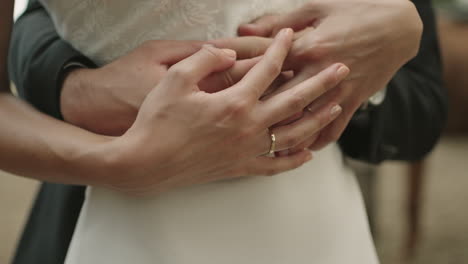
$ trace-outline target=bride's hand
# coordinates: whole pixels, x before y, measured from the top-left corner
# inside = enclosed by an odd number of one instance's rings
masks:
[[[287,55],[292,43],[292,30],[283,30],[276,38],[274,42],[262,58],[238,83],[227,89],[212,94],[201,91],[198,83],[207,76],[215,72],[223,71],[235,65],[235,53],[221,50],[211,46],[206,46],[192,56],[174,65],[156,88],[147,96],[133,125],[123,136],[116,139],[103,152],[110,154],[109,160],[117,170],[113,172],[104,172],[101,185],[132,194],[152,194],[184,186],[251,175],[270,175],[298,167],[311,158],[310,152],[304,150],[294,155],[278,158],[262,156],[270,150],[271,142],[269,127],[291,115],[300,111],[316,98],[324,93],[346,77],[349,71],[343,64],[336,64],[292,88],[266,100],[259,100],[261,96],[280,73],[283,62]],[[276,134],[276,150],[287,149],[302,141],[306,135],[319,128],[333,118],[329,108],[319,118],[308,116],[287,129],[273,129],[271,132]]]

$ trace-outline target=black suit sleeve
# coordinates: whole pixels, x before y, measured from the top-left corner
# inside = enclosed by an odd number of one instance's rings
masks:
[[[9,59],[8,58],[10,78],[16,85],[20,96],[29,102],[38,109],[43,112],[57,118],[61,118],[59,103],[59,98],[64,72],[63,68],[69,61],[78,62],[89,67],[94,67],[93,63],[60,38],[57,33],[51,19],[46,11],[37,0],[31,0],[25,13],[16,21],[12,34],[12,38]]]
[[[383,104],[369,111],[358,112],[354,117],[340,140],[340,145],[347,155],[360,160],[377,163],[387,160],[398,160],[413,161],[422,159],[435,145],[446,123],[448,103],[447,95],[442,83],[442,70],[434,12],[430,1],[422,0],[414,0],[415,4],[424,24],[424,28],[420,50],[417,56],[401,68],[389,84],[386,98]]]

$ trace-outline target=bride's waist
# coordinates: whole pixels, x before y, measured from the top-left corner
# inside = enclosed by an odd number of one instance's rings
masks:
[[[352,172],[343,164],[341,154],[336,146],[331,146],[315,155],[315,159],[305,164],[300,168],[273,176],[242,177],[237,179],[190,186],[169,191],[150,198],[140,198],[132,197],[109,190],[97,188],[89,188],[87,200],[93,203],[108,203],[112,206],[131,207],[135,205],[138,209],[144,207],[148,208],[183,207],[190,207],[189,203],[203,204],[207,207],[216,207],[218,202],[223,207],[228,204],[234,206],[251,205],[257,203],[262,206],[270,203],[279,205],[285,203],[292,203],[297,200],[306,199],[311,203],[321,201],[323,197],[341,197],[358,189]]]

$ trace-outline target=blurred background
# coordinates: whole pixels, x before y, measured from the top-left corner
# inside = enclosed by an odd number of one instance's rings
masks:
[[[468,0],[439,0],[434,2],[437,8],[440,41],[444,64],[446,86],[449,92],[451,105],[449,122],[445,135],[434,151],[426,160],[412,164],[390,162],[378,167],[352,162],[358,172],[369,213],[370,220],[379,255],[383,264],[405,263],[424,264],[468,264],[468,96]],[[38,184],[37,182],[9,175],[0,171],[0,263],[9,263],[23,225],[28,215]],[[22,12],[28,0],[17,0],[16,16]]]

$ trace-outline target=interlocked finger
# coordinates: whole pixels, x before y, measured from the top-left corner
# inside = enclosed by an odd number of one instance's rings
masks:
[[[309,104],[329,90],[336,87],[347,75],[349,73],[349,69],[342,64],[338,63],[326,69],[315,76],[301,83],[293,88],[276,95],[266,101],[257,108],[258,116],[262,122],[266,122],[266,126],[271,126],[303,110]]]
[[[281,32],[267,51],[259,63],[253,67],[238,84],[240,89],[255,96],[255,99],[259,99],[268,88],[271,85],[281,72],[282,66],[292,44],[292,39],[293,35],[292,30],[286,29]]]
[[[171,67],[168,71],[167,78],[164,80],[177,84],[186,84],[184,85],[179,85],[187,89],[193,89],[187,84],[195,85],[210,75],[215,72],[226,70],[235,64],[236,54],[233,50],[221,50],[209,45],[204,45],[203,48],[196,53],[186,59],[179,62]]]
[[[225,89],[235,85],[238,81],[242,79],[249,70],[256,65],[260,59],[259,57],[251,59],[237,61],[234,66],[225,71],[219,72],[214,73],[202,80],[199,84],[200,90],[209,93],[214,93]]]

